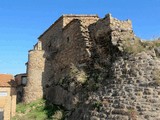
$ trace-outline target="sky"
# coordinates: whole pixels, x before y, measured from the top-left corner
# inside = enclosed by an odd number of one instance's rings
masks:
[[[111,13],[113,17],[115,17],[121,20],[125,20],[128,19],[132,20],[133,28],[135,34],[139,37],[143,39],[147,39],[148,40],[156,38],[160,36],[160,0],[0,0],[0,73],[4,73],[13,74],[13,75],[26,72],[26,68],[25,64],[28,59],[28,50],[32,49],[34,44],[37,42],[37,38],[56,20],[63,14],[98,14],[99,18],[103,18],[107,13]]]

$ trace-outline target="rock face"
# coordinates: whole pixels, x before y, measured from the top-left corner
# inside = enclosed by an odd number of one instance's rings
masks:
[[[109,13],[105,18],[101,19],[94,15],[86,16],[88,15],[66,15],[57,20],[50,28],[39,37],[39,41],[42,45],[42,49],[44,52],[43,56],[45,60],[44,65],[44,69],[33,74],[28,74],[28,82],[33,84],[28,84],[27,89],[33,88],[40,85],[33,82],[38,80],[37,77],[40,78],[43,91],[40,87],[36,89],[42,93],[43,97],[52,103],[63,106],[68,112],[66,115],[66,119],[71,120],[142,120],[146,119],[149,120],[160,120],[160,66],[159,50],[160,42],[159,40],[152,42],[146,42],[142,41],[134,35],[131,22],[130,20],[122,21],[115,19]],[[29,93],[24,97],[27,98],[32,94],[36,95],[34,91],[25,93]],[[35,65],[32,73],[39,64],[33,62]],[[28,66],[28,73],[32,69]],[[32,97],[29,101],[33,101]],[[35,49],[38,49],[37,44]],[[30,65],[30,61],[27,65]],[[38,58],[41,59],[40,55]],[[38,96],[37,98],[42,96]]]

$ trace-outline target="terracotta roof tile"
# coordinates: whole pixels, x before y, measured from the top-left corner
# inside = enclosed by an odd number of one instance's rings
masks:
[[[16,84],[16,83],[12,75],[6,74],[0,74],[0,87],[11,87],[12,86],[13,87],[14,86],[15,88]]]

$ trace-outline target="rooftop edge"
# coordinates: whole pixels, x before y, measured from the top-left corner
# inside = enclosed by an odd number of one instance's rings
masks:
[[[64,17],[95,17],[99,18],[100,17],[96,14],[64,14],[58,18],[48,29],[41,34],[38,38],[39,39],[48,31],[58,22]]]

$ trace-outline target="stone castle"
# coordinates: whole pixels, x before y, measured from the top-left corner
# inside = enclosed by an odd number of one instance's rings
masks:
[[[27,103],[43,97],[44,98],[54,104],[62,106],[68,111],[65,119],[72,120],[145,120],[143,119],[152,120],[160,120],[160,73],[160,44],[158,40],[152,43],[142,41],[133,33],[131,20],[121,21],[112,17],[110,13],[102,19],[95,15],[63,15],[40,36],[37,43],[32,50],[29,51],[27,67],[28,83],[24,90],[24,96],[23,100]]]

